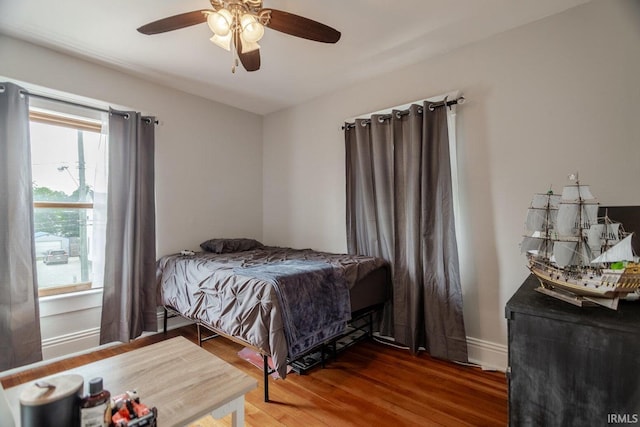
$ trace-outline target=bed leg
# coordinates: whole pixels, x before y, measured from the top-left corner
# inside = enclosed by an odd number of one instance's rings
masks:
[[[199,346],[202,347],[202,342],[201,328],[200,323],[196,323],[197,329],[197,335]]]
[[[168,316],[168,311],[166,307],[163,307],[164,312],[163,321],[163,330],[165,336],[167,334]]]
[[[263,362],[264,384],[264,402],[269,402],[269,395],[268,388],[269,380],[268,382],[269,372],[268,357],[267,355],[263,355]]]

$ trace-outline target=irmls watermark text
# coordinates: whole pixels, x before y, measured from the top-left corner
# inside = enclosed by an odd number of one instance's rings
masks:
[[[607,424],[635,424],[639,423],[640,419],[639,414],[632,414],[608,413],[607,416]]]

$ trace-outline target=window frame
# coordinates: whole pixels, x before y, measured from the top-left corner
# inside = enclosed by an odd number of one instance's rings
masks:
[[[29,108],[29,123],[34,122],[54,126],[60,126],[78,130],[102,133],[103,128],[102,123],[98,120],[87,118],[70,117],[62,113],[34,108]],[[95,289],[92,281],[84,282],[55,286],[42,288],[38,287],[38,296],[42,297],[66,294]],[[53,209],[94,209],[94,202],[63,202],[33,201],[33,209]]]

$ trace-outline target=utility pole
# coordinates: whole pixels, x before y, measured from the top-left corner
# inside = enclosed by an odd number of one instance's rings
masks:
[[[81,282],[85,283],[89,281],[88,251],[87,238],[87,214],[86,209],[79,209],[79,247],[81,271]],[[85,166],[84,153],[83,134],[83,130],[77,130],[78,165],[79,177],[78,202],[86,202],[86,189]]]

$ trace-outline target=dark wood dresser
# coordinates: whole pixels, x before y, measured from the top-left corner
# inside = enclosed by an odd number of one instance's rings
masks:
[[[540,282],[531,274],[508,302],[505,310],[508,323],[509,391],[509,421],[511,426],[603,426],[615,424],[640,425],[640,302],[621,301],[617,311],[598,306],[581,308],[534,291]]]

